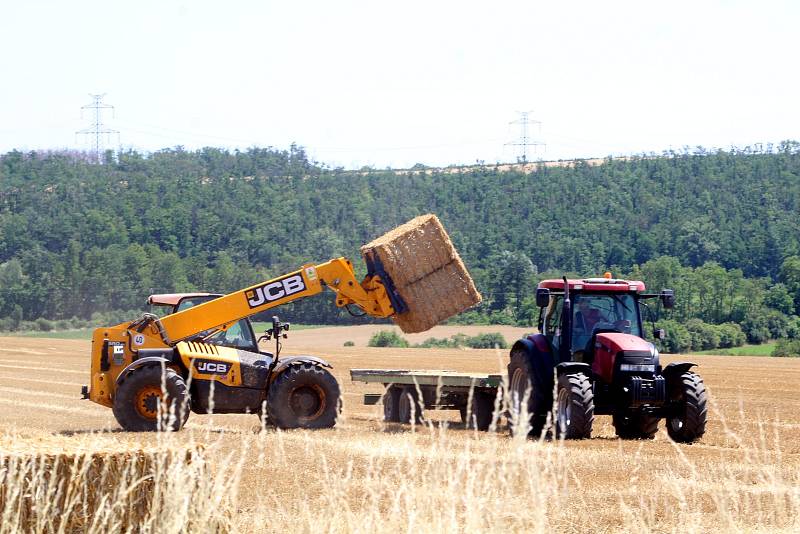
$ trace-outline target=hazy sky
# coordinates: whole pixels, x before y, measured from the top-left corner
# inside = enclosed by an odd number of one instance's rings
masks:
[[[418,163],[434,165],[515,160],[520,149],[503,145],[519,139],[519,127],[511,124],[522,110],[541,122],[541,131],[531,124],[531,137],[543,139],[547,148],[529,152],[529,160],[630,154],[699,145],[725,148],[800,138],[800,3],[789,1],[558,2],[380,1],[86,1],[0,0],[0,154],[13,149],[89,148],[88,139],[74,132],[90,126],[91,112],[81,116],[81,106],[91,103],[90,93],[106,93],[105,101],[116,109],[103,115],[106,126],[120,131],[120,145],[146,151],[175,146],[243,148],[254,145],[286,148],[293,142],[306,147],[315,160],[333,166],[405,167]],[[106,144],[118,148],[115,135]]]

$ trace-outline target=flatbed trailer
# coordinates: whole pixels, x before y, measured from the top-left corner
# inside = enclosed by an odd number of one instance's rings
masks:
[[[408,423],[421,421],[423,409],[458,410],[464,423],[480,430],[488,430],[491,425],[495,408],[495,400],[503,386],[504,376],[499,374],[487,374],[465,373],[447,370],[412,370],[352,369],[350,373],[352,382],[373,383],[380,383],[386,388],[383,394],[364,394],[364,405],[375,405],[383,400],[384,418],[385,422],[397,422]]]

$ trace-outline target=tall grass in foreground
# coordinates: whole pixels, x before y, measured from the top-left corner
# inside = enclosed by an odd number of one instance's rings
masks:
[[[776,422],[755,424],[744,414],[730,426],[716,413],[723,427],[693,446],[671,444],[662,432],[654,441],[641,442],[600,439],[576,442],[534,441],[502,433],[486,433],[449,429],[446,424],[386,425],[368,431],[344,419],[338,429],[327,431],[276,431],[213,426],[213,433],[194,426],[179,433],[161,433],[152,447],[131,448],[107,438],[47,438],[44,444],[17,436],[0,436],[0,533],[13,532],[490,532],[664,532],[800,532],[800,458],[782,451]]]

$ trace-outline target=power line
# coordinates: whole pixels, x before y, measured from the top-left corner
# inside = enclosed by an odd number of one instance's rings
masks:
[[[95,162],[100,164],[103,145],[102,140],[103,135],[109,136],[112,134],[117,134],[117,142],[119,145],[119,131],[111,129],[105,126],[102,121],[102,110],[109,109],[113,111],[114,107],[108,104],[101,102],[106,94],[90,94],[93,100],[92,104],[88,104],[81,107],[82,110],[89,109],[94,111],[93,120],[91,126],[76,132],[76,135],[82,135],[93,136],[93,149]]]
[[[534,147],[541,146],[546,146],[545,143],[535,139],[531,139],[529,133],[529,124],[537,125],[539,129],[539,133],[541,133],[541,122],[536,120],[530,120],[528,110],[523,112],[519,112],[520,118],[508,124],[516,124],[520,125],[520,136],[517,141],[505,143],[506,146],[516,146],[520,147],[520,155],[517,160],[525,164],[528,160],[528,146]]]

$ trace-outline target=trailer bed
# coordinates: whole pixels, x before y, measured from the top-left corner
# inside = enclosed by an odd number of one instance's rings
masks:
[[[352,382],[391,384],[429,386],[476,388],[497,388],[502,384],[503,376],[498,374],[484,374],[466,373],[449,370],[406,370],[372,369],[352,369],[350,373]]]

